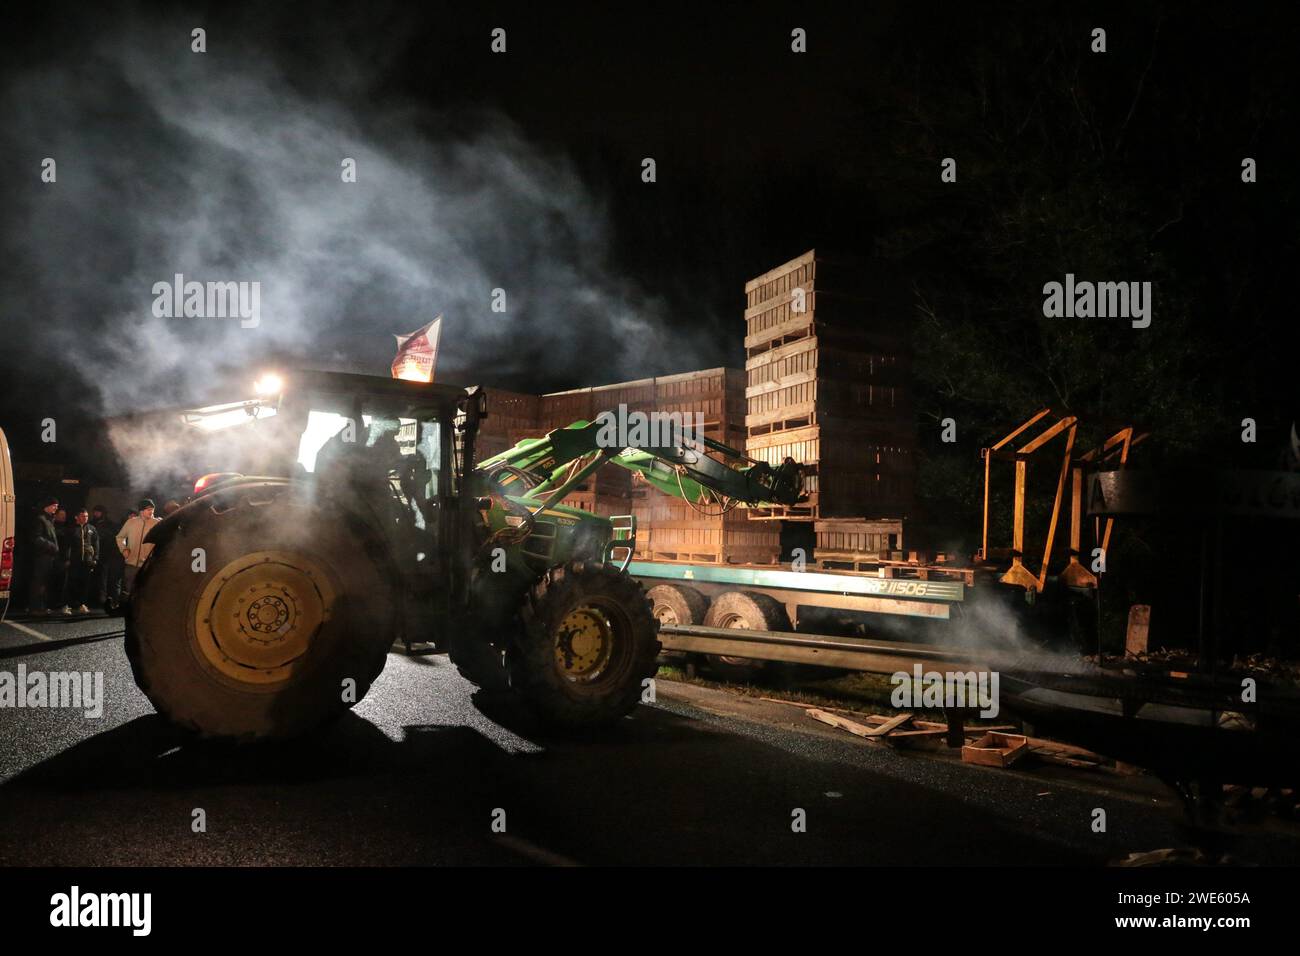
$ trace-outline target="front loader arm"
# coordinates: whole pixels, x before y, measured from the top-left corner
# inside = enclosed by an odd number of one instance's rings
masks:
[[[477,471],[491,476],[511,494],[513,484],[522,492],[529,477],[539,482],[527,490],[528,497],[556,502],[607,461],[635,472],[664,493],[698,504],[795,504],[802,500],[802,468],[790,458],[774,468],[766,463],[749,461],[742,453],[706,438],[687,438],[677,426],[643,435],[625,434],[619,438],[630,443],[624,448],[610,442],[613,431],[608,421],[578,421],[538,439],[528,439],[479,465]]]

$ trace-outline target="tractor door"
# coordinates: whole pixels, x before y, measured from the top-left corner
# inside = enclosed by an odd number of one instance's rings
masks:
[[[457,573],[451,562],[454,513],[450,417],[443,408],[414,406],[393,396],[313,396],[301,418],[302,429],[297,458],[299,477],[314,483],[320,491],[361,515],[402,580],[404,600],[402,637],[409,641],[426,641],[442,645],[442,635],[431,633],[436,620],[446,621],[449,602],[446,584]]]

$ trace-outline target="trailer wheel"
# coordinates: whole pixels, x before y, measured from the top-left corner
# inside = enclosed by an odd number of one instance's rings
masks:
[[[394,634],[396,595],[376,556],[366,554],[366,532],[345,515],[328,513],[282,495],[257,503],[250,494],[223,511],[214,506],[190,516],[171,537],[157,546],[137,578],[129,606],[125,645],[136,682],[163,718],[204,738],[249,741],[284,739],[300,735],[359,702],[383,668]]]
[[[702,624],[708,608],[709,600],[696,589],[681,585],[656,585],[648,590],[647,596],[651,604],[653,614],[661,626],[688,625]],[[680,651],[666,651],[661,654],[661,662],[684,664],[689,674],[693,676],[694,659],[699,656]]]
[[[709,606],[709,600],[696,589],[680,585],[656,585],[648,590],[647,597],[651,604],[653,614],[661,625],[698,625],[703,623]]]
[[[730,591],[715,597],[703,622],[709,627],[767,631],[788,631],[792,628],[785,608],[772,597],[758,592]],[[707,659],[711,670],[720,677],[737,682],[749,682],[765,668],[765,662],[744,658],[720,655],[709,655]]]
[[[605,563],[574,562],[548,570],[531,588],[521,608],[523,632],[509,661],[510,685],[548,722],[568,729],[603,725],[629,713],[641,699],[643,682],[657,672],[658,626],[641,583]]]

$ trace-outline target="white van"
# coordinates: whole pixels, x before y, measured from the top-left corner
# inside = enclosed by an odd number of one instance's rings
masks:
[[[3,429],[0,429],[0,601],[8,601],[13,578],[15,539],[15,493],[14,476],[9,448]]]

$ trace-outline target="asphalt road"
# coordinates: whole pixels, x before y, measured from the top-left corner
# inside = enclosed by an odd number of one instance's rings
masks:
[[[104,709],[97,720],[69,710],[0,708],[0,865],[341,864],[1101,864],[1135,851],[1185,845],[1181,822],[1169,802],[1144,791],[1113,793],[1082,775],[1079,781],[969,766],[872,745],[828,728],[806,729],[725,692],[659,682],[659,700],[592,740],[550,738],[508,702],[481,699],[444,658],[394,655],[369,695],[346,717],[295,746],[235,749],[187,744],[158,718],[132,681],[120,639],[57,647],[54,641],[110,630],[114,623],[101,619],[0,625],[0,670],[89,671],[104,674]],[[1242,862],[1300,862],[1300,844],[1291,833],[1247,833],[1231,850]],[[1099,806],[1107,813],[1106,833],[1090,826]],[[806,833],[791,829],[796,809],[806,814]],[[494,811],[504,811],[506,833],[493,833]],[[202,809],[207,832],[194,833],[191,820]]]

